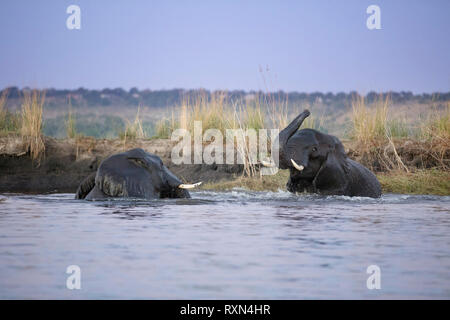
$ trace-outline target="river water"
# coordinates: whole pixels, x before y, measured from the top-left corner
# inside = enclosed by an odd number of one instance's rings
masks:
[[[93,202],[74,200],[72,194],[28,195],[0,195],[0,298],[65,299],[331,299],[349,299],[450,298],[450,197],[394,195],[385,195],[380,199],[295,195],[285,192],[253,192],[236,190],[228,192],[197,191],[192,193],[193,199],[144,201],[124,200]],[[69,265],[79,265],[81,290],[69,290],[66,286]],[[380,289],[369,290],[367,286],[367,267],[375,264],[379,269]]]

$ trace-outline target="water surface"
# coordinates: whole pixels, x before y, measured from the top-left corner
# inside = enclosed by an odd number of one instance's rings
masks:
[[[308,195],[295,196],[286,192],[252,192],[236,190],[229,192],[193,192],[193,199],[144,201],[132,200],[90,202],[73,199],[73,194],[19,195],[6,194],[0,197],[0,298],[67,299],[133,299],[254,299],[355,298],[370,299],[427,298],[450,299],[450,197],[393,195],[385,195],[380,199],[337,197],[324,197]],[[77,264],[81,269],[81,290],[66,289],[66,267]],[[378,265],[381,270],[381,290],[369,290],[366,285],[368,265]]]

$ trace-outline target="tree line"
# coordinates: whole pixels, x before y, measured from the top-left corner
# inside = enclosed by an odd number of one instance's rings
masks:
[[[186,89],[152,90],[148,89],[142,90],[135,88],[128,90],[122,88],[95,90],[80,88],[74,90],[49,88],[44,90],[47,100],[46,105],[56,107],[68,102],[74,107],[81,106],[102,106],[107,107],[113,105],[127,105],[134,106],[143,105],[151,107],[164,107],[178,105],[185,99],[193,98],[203,95],[207,97],[220,93],[224,93],[230,101],[242,99],[251,99],[257,97],[265,99],[270,99],[286,101],[290,103],[305,102],[312,104],[317,102],[330,105],[337,107],[344,107],[348,105],[350,101],[356,97],[360,96],[357,91],[333,93],[331,92],[326,93],[318,92],[307,93],[303,92],[285,92],[283,91],[271,92],[234,90],[230,91],[211,91],[203,89],[184,90]],[[410,91],[402,91],[398,92],[392,91],[379,93],[372,91],[364,96],[368,104],[380,98],[389,97],[393,103],[416,102],[420,103],[450,101],[450,92],[440,92],[415,94]],[[32,89],[28,88],[9,87],[0,91],[0,95],[7,91],[8,99],[19,99],[23,96],[23,92]]]

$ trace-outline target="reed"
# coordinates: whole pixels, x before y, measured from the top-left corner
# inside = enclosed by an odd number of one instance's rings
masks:
[[[384,98],[380,97],[375,101],[371,109],[366,105],[364,97],[359,95],[354,97],[352,104],[352,138],[364,144],[370,144],[377,140],[384,140],[386,137],[386,131],[388,127],[387,120],[389,97]]]
[[[206,93],[202,93],[194,97],[185,97],[179,109],[179,118],[178,122],[181,129],[185,129],[191,132],[193,132],[195,121],[201,121],[203,132],[209,129],[215,129],[219,130],[223,133],[232,126],[233,120],[232,122],[233,113],[228,103],[226,94],[222,92],[212,93],[209,97]]]
[[[156,123],[156,138],[164,139],[168,139],[170,138],[173,131],[179,128],[179,125],[177,121],[173,115],[170,119],[166,118],[164,118],[160,120]]]
[[[445,109],[441,111],[436,108],[432,108],[432,111],[428,114],[428,119],[424,121],[420,129],[420,138],[425,141],[425,144],[429,147],[423,152],[433,158],[438,162],[440,167],[446,170],[450,170],[450,162],[449,158],[450,154],[450,102],[447,102]]]
[[[5,90],[0,97],[0,125],[3,129],[6,116],[6,111],[5,107],[7,100],[8,93],[7,90]]]
[[[156,133],[157,137],[166,138],[170,137],[173,130],[179,128],[187,130],[193,135],[194,129],[194,123],[199,120],[202,125],[202,135],[206,130],[213,129],[219,130],[226,139],[228,133],[227,129],[241,129],[233,132],[236,134],[236,148],[238,156],[243,159],[244,165],[244,175],[249,176],[254,176],[258,174],[257,163],[257,159],[254,159],[254,150],[250,150],[249,137],[245,134],[251,129],[257,130],[266,128],[271,125],[276,128],[286,125],[287,113],[287,103],[281,103],[279,108],[277,108],[277,103],[275,98],[264,95],[257,95],[244,98],[232,102],[226,92],[216,92],[210,95],[203,92],[194,97],[188,96],[184,98],[182,103],[172,114],[172,118],[160,120],[157,124],[156,129]]]
[[[428,117],[423,123],[421,127],[421,137],[424,139],[431,139],[450,140],[450,102],[447,102],[445,109],[441,112],[435,107],[430,107],[431,111],[429,112]]]
[[[5,135],[6,136],[11,133],[15,134],[20,130],[21,122],[21,117],[17,113],[13,113],[7,110],[6,106],[8,95],[7,89],[6,91],[5,89],[0,97],[0,135]]]
[[[67,115],[67,119],[65,121],[65,125],[67,138],[72,139],[76,138],[77,137],[76,124],[76,119],[71,109],[70,108]]]
[[[125,145],[127,141],[139,139],[144,139],[146,136],[143,128],[142,121],[140,115],[140,108],[139,106],[135,117],[136,118],[132,122],[127,119],[126,118],[126,123],[125,128],[123,132],[119,133],[119,137],[124,141],[124,145]]]
[[[30,155],[33,160],[40,160],[41,156],[43,156],[45,152],[45,146],[42,135],[43,106],[45,101],[45,93],[34,89],[32,92],[26,91],[23,92],[23,100],[21,112],[21,127],[20,132],[27,150],[29,151]]]

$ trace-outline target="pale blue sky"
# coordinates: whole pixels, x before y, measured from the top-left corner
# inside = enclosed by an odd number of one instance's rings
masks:
[[[417,93],[450,90],[450,17],[450,0],[412,1],[401,0],[295,1],[194,1],[146,1],[56,0],[52,1],[2,0],[0,4],[0,88],[13,85],[43,88],[74,88],[83,87],[94,89],[122,87],[128,89],[135,86],[141,89],[199,88],[216,89],[266,89],[259,68],[270,69],[264,75],[269,90],[334,92],[356,90],[365,93],[369,91],[410,90]],[[66,25],[66,9],[71,3],[81,6],[82,30],[67,30]],[[366,8],[371,4],[380,5],[382,30],[369,31],[366,27]]]

